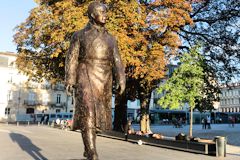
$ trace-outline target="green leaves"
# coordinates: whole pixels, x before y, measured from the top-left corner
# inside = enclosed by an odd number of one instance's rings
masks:
[[[194,108],[196,99],[200,99],[203,97],[204,77],[203,62],[203,58],[200,54],[199,51],[199,47],[196,46],[191,49],[189,53],[184,53],[181,59],[180,58],[181,65],[174,71],[173,76],[168,79],[164,84],[159,87],[158,92],[159,94],[163,93],[163,95],[158,102],[161,106],[165,108],[169,107],[171,109],[175,109],[181,106],[186,102],[188,102],[190,106]]]

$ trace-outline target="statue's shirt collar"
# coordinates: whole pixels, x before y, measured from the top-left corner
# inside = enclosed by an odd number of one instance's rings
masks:
[[[90,22],[88,22],[88,25],[87,25],[89,29],[97,30],[98,32],[102,33],[106,32],[106,28],[92,23]]]

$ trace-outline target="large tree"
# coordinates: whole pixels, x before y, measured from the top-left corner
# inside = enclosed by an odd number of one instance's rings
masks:
[[[195,26],[186,26],[181,28],[181,32],[178,33],[184,41],[184,42],[181,48],[188,48],[196,44],[197,41],[202,43],[203,50],[202,54],[206,59],[207,64],[214,70],[215,74],[218,79],[218,82],[226,82],[231,81],[233,77],[239,76],[240,66],[238,65],[240,60],[239,51],[239,45],[240,41],[239,37],[240,33],[240,1],[236,0],[206,0],[196,1],[192,0],[192,6],[193,10],[191,14],[191,18],[192,18]]]
[[[112,11],[113,15],[111,15],[113,21],[112,24],[116,24],[115,29],[119,27],[118,21],[117,24],[115,19],[119,19],[119,12],[124,16],[121,23],[121,29],[115,30],[114,28],[115,35],[119,35],[119,45],[125,49],[121,50],[124,60],[126,60],[127,82],[127,88],[125,94],[116,101],[120,102],[125,101],[123,106],[126,108],[127,100],[137,98],[140,100],[141,108],[141,131],[146,132],[150,131],[149,122],[149,106],[151,91],[156,88],[159,81],[164,76],[165,66],[170,55],[176,54],[177,49],[181,44],[180,39],[177,33],[180,27],[186,24],[192,23],[189,13],[191,9],[190,3],[183,0],[178,0],[174,1],[164,2],[157,1],[150,3],[141,2],[140,4],[135,1],[125,3],[121,2],[112,4],[116,9]],[[161,10],[153,9],[161,6]],[[136,6],[134,8],[130,8],[129,6]],[[135,18],[135,22],[131,20]],[[117,8],[118,7],[123,8],[121,9]],[[128,25],[123,25],[125,23]],[[125,117],[127,116],[123,113]]]
[[[192,23],[189,13],[191,9],[190,3],[186,0],[144,2],[140,3],[135,0],[124,0],[120,1],[110,0],[105,0],[104,2],[109,6],[109,22],[106,26],[111,33],[117,37],[120,52],[126,67],[127,81],[127,87],[125,97],[120,97],[123,101],[124,107],[130,97],[132,99],[138,96],[141,102],[142,122],[147,122],[142,124],[142,130],[147,131],[146,125],[150,121],[146,121],[150,94],[153,88],[155,88],[158,81],[164,76],[165,66],[170,55],[175,54],[178,48],[181,44],[180,39],[177,33],[180,27]],[[37,80],[47,79],[53,82],[62,81],[64,76],[64,64],[65,54],[69,46],[69,41],[73,32],[83,27],[87,22],[86,10],[90,0],[83,1],[79,0],[36,0],[39,5],[31,11],[28,19],[16,28],[16,33],[14,37],[17,47],[19,55],[17,61],[17,65],[21,71],[28,75],[30,79]]]

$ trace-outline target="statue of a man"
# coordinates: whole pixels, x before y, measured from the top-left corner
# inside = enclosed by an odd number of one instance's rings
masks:
[[[120,88],[119,91],[121,95],[125,88],[125,70],[119,54],[116,40],[112,35],[108,33],[104,26],[107,20],[106,7],[105,5],[99,2],[92,2],[88,8],[88,13],[89,21],[85,28],[74,33],[71,40],[69,51],[66,57],[65,79],[68,91],[74,88],[75,92],[74,96],[75,100],[75,108],[73,122],[73,130],[80,129],[81,131],[85,149],[84,156],[91,160],[99,159],[96,150],[96,130],[110,130],[112,127],[112,88],[113,76],[115,76]]]

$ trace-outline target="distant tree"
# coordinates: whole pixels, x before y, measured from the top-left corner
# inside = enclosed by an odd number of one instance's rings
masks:
[[[199,48],[195,47],[193,47],[190,51],[189,53],[184,53],[180,60],[181,64],[174,72],[172,76],[167,80],[165,84],[161,85],[158,90],[158,93],[163,95],[158,102],[160,106],[164,107],[165,108],[176,109],[185,104],[183,103],[188,103],[188,104],[190,108],[190,121],[189,136],[192,136],[192,127],[193,109],[195,108],[196,104],[196,100],[203,100],[201,99],[205,96],[204,93],[204,76],[203,61],[204,59],[200,54]]]

